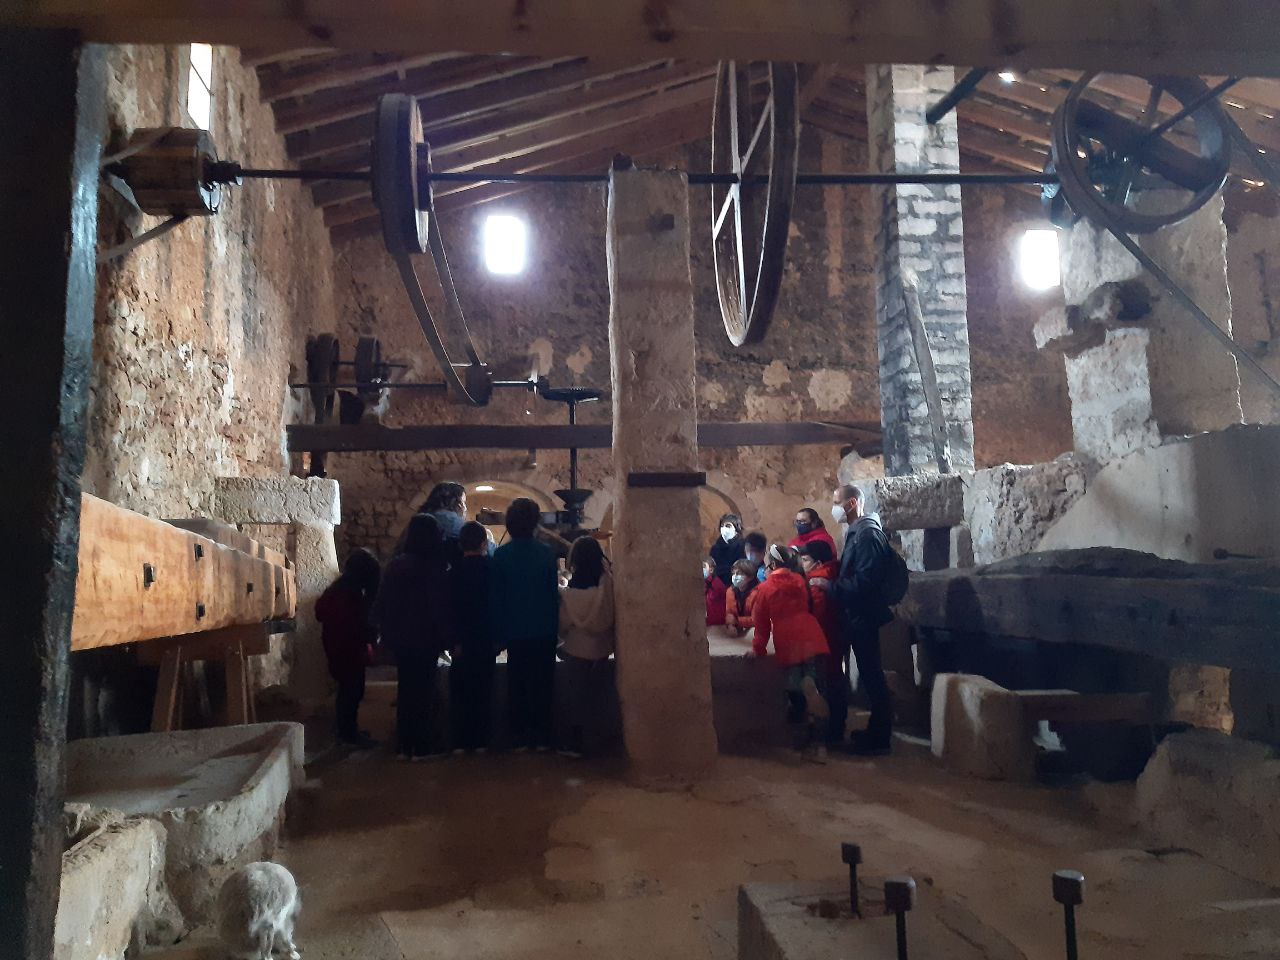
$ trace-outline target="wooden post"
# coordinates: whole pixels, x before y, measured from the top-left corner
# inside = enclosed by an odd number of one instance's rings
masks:
[[[5,277],[0,286],[0,338],[12,356],[0,381],[0,446],[8,459],[2,478],[5,536],[0,571],[4,599],[0,604],[0,637],[4,640],[5,664],[0,673],[0,875],[0,943],[6,956],[52,957],[64,838],[62,815],[70,633],[76,581],[80,488],[86,443],[86,417],[92,353],[98,172],[104,116],[105,65],[100,47],[81,47],[74,33],[0,29],[0,55],[6,85],[0,103],[0,259]]]

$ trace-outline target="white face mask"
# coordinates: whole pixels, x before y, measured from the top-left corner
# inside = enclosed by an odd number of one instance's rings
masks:
[[[745,575],[737,574],[732,577],[732,582],[734,586],[740,588],[747,584],[748,579]]]
[[[731,525],[726,525],[721,527],[720,531],[722,539],[727,543],[733,540],[736,535],[736,528]]]
[[[836,523],[845,523],[847,520],[846,510],[842,504],[837,504],[832,506],[831,515]]]

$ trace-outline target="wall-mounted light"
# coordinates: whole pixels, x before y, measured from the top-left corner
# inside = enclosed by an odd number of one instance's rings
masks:
[[[1006,83],[1011,83],[1017,80],[1017,75],[1012,71],[1002,71],[998,73],[999,79]]]
[[[494,492],[495,488],[491,485],[485,484],[480,484],[475,487],[475,491],[478,493],[485,493]]]

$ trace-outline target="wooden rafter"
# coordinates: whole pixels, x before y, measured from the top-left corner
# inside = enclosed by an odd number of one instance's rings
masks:
[[[288,48],[328,44],[349,49],[430,52],[452,49],[545,56],[606,55],[625,60],[677,57],[710,61],[721,59],[865,63],[950,63],[1001,68],[1040,65],[1103,70],[1120,63],[1134,72],[1219,73],[1258,76],[1280,76],[1280,25],[1270,5],[1252,0],[1189,0],[1175,4],[1153,4],[1148,0],[1022,0],[1014,5],[968,0],[721,0],[679,4],[649,0],[542,0],[533,4],[496,0],[365,0],[311,0],[304,4],[259,0],[214,5],[206,0],[112,0],[29,0],[0,7],[0,25],[74,29],[86,40],[110,43],[178,43],[195,41]]]
[[[317,61],[309,61],[300,68],[292,69],[277,64],[267,71],[260,70],[262,100],[270,102],[292,97],[300,97],[394,75],[464,56],[456,53],[438,53],[407,57],[391,54],[342,53]]]

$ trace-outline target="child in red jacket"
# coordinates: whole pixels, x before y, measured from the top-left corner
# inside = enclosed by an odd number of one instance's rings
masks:
[[[784,668],[789,723],[806,723],[806,736],[800,743],[806,748],[813,742],[813,728],[817,719],[828,717],[828,708],[818,686],[825,681],[828,647],[826,637],[814,611],[814,601],[807,583],[798,572],[794,552],[776,543],[770,546],[766,555],[768,574],[764,583],[757,588],[753,611],[755,629],[752,656],[763,657],[772,638],[776,661]]]
[[[721,626],[725,624],[725,599],[727,591],[727,587],[723,580],[715,574],[716,566],[714,559],[706,558],[702,563],[706,602],[706,626]]]
[[[322,642],[331,675],[336,682],[335,715],[337,740],[365,748],[376,745],[358,726],[358,709],[365,693],[365,671],[371,660],[376,633],[371,622],[370,611],[380,578],[380,563],[369,550],[356,547],[348,557],[342,573],[316,602],[315,614],[322,627]]]

